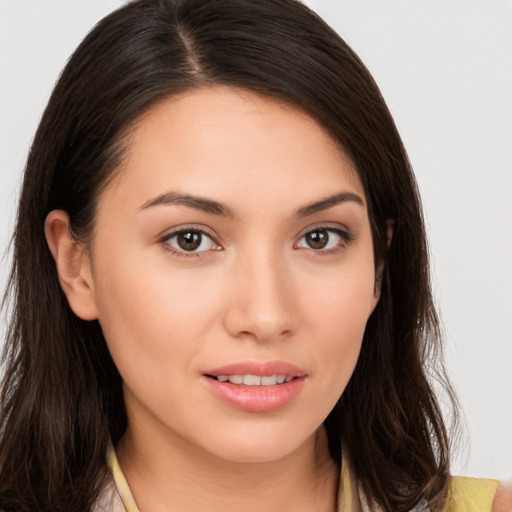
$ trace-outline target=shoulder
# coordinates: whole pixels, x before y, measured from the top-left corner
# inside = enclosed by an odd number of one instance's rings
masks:
[[[494,500],[492,506],[492,512],[512,512],[512,481],[509,481],[500,485],[495,495]]]

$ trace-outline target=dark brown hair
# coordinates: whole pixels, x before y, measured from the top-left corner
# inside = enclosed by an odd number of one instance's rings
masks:
[[[74,234],[85,241],[93,228],[97,198],[122,160],[129,130],[146,111],[167,97],[201,87],[220,85],[241,88],[296,105],[322,125],[354,162],[366,193],[376,262],[385,262],[381,298],[367,325],[359,361],[346,390],[325,422],[332,456],[339,463],[342,446],[366,495],[388,510],[407,511],[423,496],[435,511],[444,503],[449,479],[449,461],[447,433],[427,374],[432,369],[444,375],[436,355],[440,348],[440,335],[430,289],[427,248],[418,191],[402,142],[383,99],[369,72],[345,42],[315,14],[295,0],[135,0],[103,19],[84,40],[69,61],[55,87],[36,134],[26,166],[13,245],[14,254],[9,293],[12,315],[7,334],[0,420],[0,508],[10,511],[82,512],[90,508],[107,476],[104,458],[110,439],[116,444],[126,427],[120,377],[108,352],[98,321],[86,322],[74,316],[58,283],[54,262],[47,247],[43,230],[46,216],[53,209],[67,210]],[[394,220],[394,236],[388,251],[386,243],[386,221]]]

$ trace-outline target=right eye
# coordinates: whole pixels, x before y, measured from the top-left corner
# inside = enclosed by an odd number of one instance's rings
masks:
[[[202,231],[194,229],[184,229],[173,233],[165,237],[162,242],[169,246],[171,251],[185,255],[185,253],[198,253],[210,250],[214,250],[218,248],[217,244],[212,239],[212,238]]]

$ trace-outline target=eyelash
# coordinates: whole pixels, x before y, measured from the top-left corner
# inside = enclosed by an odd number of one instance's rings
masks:
[[[186,258],[195,257],[200,257],[202,253],[208,252],[212,250],[217,251],[223,250],[221,246],[216,242],[213,236],[201,229],[193,227],[188,228],[182,228],[164,236],[159,241],[165,251],[170,252],[173,256]],[[343,230],[338,227],[326,226],[320,226],[309,230],[299,237],[298,242],[294,243],[294,248],[299,250],[306,249],[312,251],[315,255],[319,255],[323,256],[333,254],[346,249],[349,244],[354,240],[354,235],[347,230]],[[193,233],[209,239],[215,248],[199,251],[189,251],[177,249],[170,245],[170,240],[177,237],[182,234],[188,233]],[[321,248],[317,249],[310,247],[299,247],[298,245],[306,236],[319,232],[325,232],[330,235],[334,234],[340,238],[340,242],[334,247],[325,250]],[[201,240],[199,247],[203,244],[204,240]]]

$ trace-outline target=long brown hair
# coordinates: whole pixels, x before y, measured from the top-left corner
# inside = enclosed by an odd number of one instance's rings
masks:
[[[366,193],[376,262],[385,262],[381,298],[368,322],[359,360],[348,386],[325,422],[332,457],[339,462],[341,449],[345,450],[364,492],[386,510],[407,511],[423,496],[435,511],[444,503],[449,479],[448,436],[427,374],[430,368],[444,375],[438,359],[441,339],[429,281],[428,253],[417,187],[401,139],[383,99],[369,72],[345,42],[315,14],[295,0],[135,0],[103,19],[82,42],[66,66],[54,90],[37,131],[26,166],[13,245],[13,266],[9,285],[12,314],[6,341],[0,417],[0,508],[9,511],[83,512],[91,507],[108,475],[104,459],[109,442],[117,443],[126,428],[121,379],[110,356],[98,322],[81,320],[73,314],[58,283],[55,266],[46,244],[43,227],[46,216],[54,208],[68,211],[74,235],[86,241],[93,228],[97,198],[122,161],[130,128],[150,108],[167,97],[197,88],[220,84],[248,90],[294,104],[320,123],[354,162]],[[386,221],[394,220],[393,240],[387,249]]]

